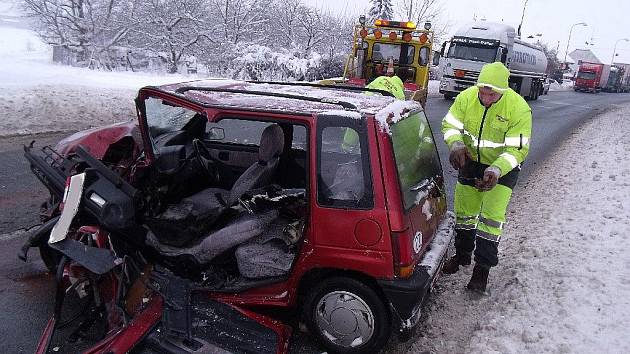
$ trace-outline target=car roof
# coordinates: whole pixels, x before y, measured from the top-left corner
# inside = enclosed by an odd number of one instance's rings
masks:
[[[324,85],[299,82],[262,82],[240,81],[225,79],[204,79],[200,80],[163,85],[156,87],[146,87],[171,94],[201,105],[211,107],[234,108],[258,111],[278,112],[309,115],[331,112],[356,112],[362,114],[376,114],[396,102],[396,98],[381,95],[378,90],[371,90],[359,87]]]

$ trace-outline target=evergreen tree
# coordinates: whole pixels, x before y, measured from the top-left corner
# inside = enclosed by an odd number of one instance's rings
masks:
[[[377,19],[391,19],[393,14],[393,8],[391,0],[370,0],[371,6],[368,14],[368,18],[370,22],[372,22]]]

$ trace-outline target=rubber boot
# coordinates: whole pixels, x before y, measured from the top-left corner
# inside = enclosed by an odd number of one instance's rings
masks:
[[[478,264],[475,264],[471,278],[467,285],[467,289],[480,292],[485,292],[489,273],[489,268],[485,267]]]
[[[462,256],[458,253],[447,260],[444,264],[442,268],[442,274],[452,274],[456,273],[459,269],[459,265],[469,265],[471,262],[471,258],[469,254],[467,257]]]

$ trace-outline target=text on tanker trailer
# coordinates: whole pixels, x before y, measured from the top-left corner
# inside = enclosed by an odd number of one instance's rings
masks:
[[[482,21],[469,23],[460,28],[450,41],[444,42],[441,51],[441,57],[442,77],[439,91],[447,98],[455,97],[458,93],[475,84],[482,66],[487,63],[499,61],[505,64],[510,71],[510,87],[524,97],[534,100],[543,92],[543,85],[547,64],[547,59],[541,47],[522,41],[517,37],[515,29],[511,26],[505,24]]]

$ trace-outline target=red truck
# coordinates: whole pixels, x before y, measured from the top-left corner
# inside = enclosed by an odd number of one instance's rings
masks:
[[[574,86],[574,91],[579,91],[596,93],[601,91],[602,87],[606,86],[610,71],[610,66],[606,64],[586,62],[582,61],[580,64],[576,79]]]

